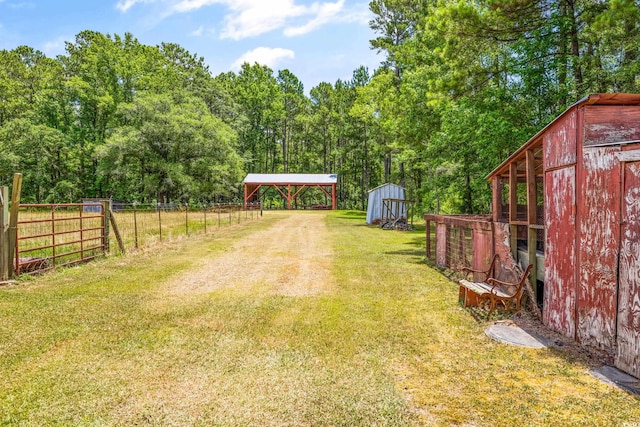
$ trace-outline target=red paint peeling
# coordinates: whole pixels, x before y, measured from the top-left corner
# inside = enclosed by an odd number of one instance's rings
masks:
[[[575,278],[574,274],[575,258],[575,216],[573,210],[575,202],[575,167],[569,167],[552,171],[545,173],[545,221],[547,229],[545,245],[545,289],[543,307],[543,322],[550,328],[571,337],[575,337]]]
[[[622,214],[620,254],[620,277],[618,297],[618,322],[617,353],[615,365],[619,368],[635,376],[640,378],[640,162],[624,163],[624,190],[622,194]]]

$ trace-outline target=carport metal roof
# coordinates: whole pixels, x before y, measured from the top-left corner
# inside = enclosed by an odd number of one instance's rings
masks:
[[[243,181],[244,185],[244,200],[245,206],[251,199],[256,200],[260,199],[259,190],[263,187],[270,187],[274,188],[283,196],[287,203],[287,209],[291,209],[291,205],[307,188],[314,187],[319,188],[332,200],[332,209],[336,209],[336,187],[338,178],[337,174],[263,174],[249,173]]]

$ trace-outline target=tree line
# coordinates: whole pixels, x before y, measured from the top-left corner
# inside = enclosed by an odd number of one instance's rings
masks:
[[[591,92],[636,92],[639,80],[640,7],[632,0],[462,0],[372,0],[369,5],[375,37],[369,44],[386,58],[375,71],[359,66],[350,79],[319,83],[306,94],[302,83],[289,69],[276,71],[258,64],[244,64],[239,71],[212,75],[204,59],[175,44],[143,45],[130,34],[119,36],[84,30],[66,45],[65,54],[50,58],[27,45],[0,51],[0,182],[9,182],[12,172],[23,172],[23,200],[31,202],[77,201],[84,197],[101,197],[140,202],[219,201],[238,200],[241,196],[241,181],[246,173],[337,173],[339,207],[364,209],[368,190],[387,181],[402,184],[424,212],[481,213],[490,210],[491,191],[484,177],[499,163],[568,106]]]

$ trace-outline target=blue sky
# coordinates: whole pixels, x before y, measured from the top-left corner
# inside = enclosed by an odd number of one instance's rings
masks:
[[[0,49],[12,49],[21,45],[31,46],[51,57],[64,53],[64,41],[72,41],[75,35],[84,30],[92,30],[112,34],[132,33],[142,44],[155,45],[164,42],[177,43],[189,51],[203,57],[214,75],[231,70],[237,71],[242,62],[257,62],[270,66],[273,70],[289,69],[304,83],[306,91],[323,81],[334,83],[337,79],[350,80],[353,70],[362,65],[368,66],[371,74],[383,58],[369,48],[369,40],[375,36],[367,24],[371,18],[367,1],[352,0],[66,0],[0,0]]]

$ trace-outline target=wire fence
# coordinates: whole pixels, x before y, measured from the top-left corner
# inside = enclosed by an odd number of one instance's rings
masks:
[[[180,238],[203,234],[212,234],[223,228],[258,219],[262,216],[261,204],[240,204],[236,203],[218,204],[138,204],[85,202],[73,204],[21,204],[19,209],[14,267],[16,274],[37,273],[57,267],[86,261],[106,254],[125,253]]]
[[[119,203],[112,205],[111,213],[116,226],[111,228],[110,235],[110,252],[116,251],[121,243],[124,252],[154,245],[161,242],[173,240],[182,236],[214,233],[224,227],[257,219],[262,216],[261,204],[197,204],[125,204]],[[118,239],[117,232],[120,236],[119,245],[114,244]]]

